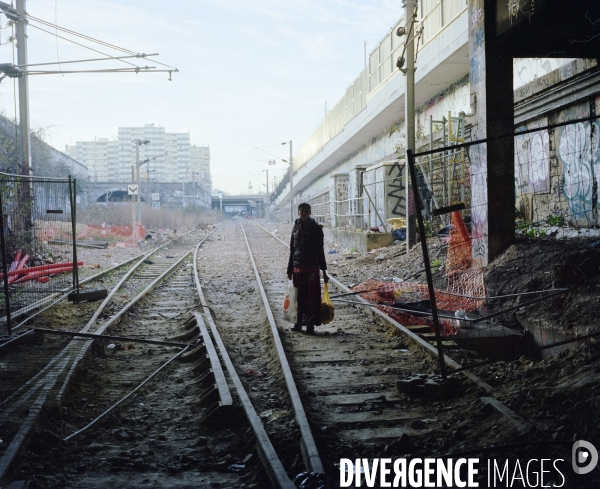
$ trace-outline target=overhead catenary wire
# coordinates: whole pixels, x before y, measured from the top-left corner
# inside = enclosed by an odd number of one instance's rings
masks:
[[[39,63],[23,65],[15,65],[20,68],[25,68],[35,66],[41,66],[58,64],[60,65],[65,64],[76,63],[114,60],[116,59],[118,60],[128,58],[145,58],[149,56],[157,56],[159,53],[145,54],[140,54],[124,56],[111,56],[104,58],[95,58],[78,60],[74,60],[57,62],[53,62]]]
[[[66,33],[100,44],[104,46],[130,54],[135,54],[135,52],[125,48],[103,41],[92,37],[57,25],[39,18],[33,16],[27,13],[27,18],[35,22],[38,22],[48,27],[55,28],[60,31]]]
[[[42,19],[37,18],[27,14],[28,19],[38,22],[48,27],[53,27],[65,33],[99,44],[103,46],[123,52],[132,55],[136,54],[134,51],[97,39],[57,25],[51,23]],[[176,68],[170,65],[164,63],[156,62],[159,64],[166,67],[173,68],[174,71]],[[29,24],[33,27],[43,30],[39,27],[32,24]],[[45,30],[43,31],[48,32],[52,35],[57,35]]]
[[[77,45],[90,50],[96,52],[105,56],[110,56],[110,55],[104,52],[98,50],[77,42],[75,41],[62,36],[59,36],[38,26],[32,25],[34,24],[29,24],[31,28],[32,27],[47,33],[51,35],[56,35],[57,37]],[[128,64],[132,66],[136,66],[136,65],[127,61],[121,60],[120,61],[126,64]]]
[[[174,70],[155,70],[154,67],[136,67],[132,68],[116,68],[110,69],[88,70],[59,70],[55,71],[51,70],[37,71],[32,71],[24,72],[24,74],[29,75],[56,74],[71,73],[129,73],[152,72],[171,72]]]

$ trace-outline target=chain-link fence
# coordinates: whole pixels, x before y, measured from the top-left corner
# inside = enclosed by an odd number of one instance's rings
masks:
[[[10,335],[18,318],[31,311],[78,288],[76,245],[75,204],[76,182],[71,179],[56,179],[0,174],[0,257],[3,286],[0,304],[0,335]]]
[[[597,291],[600,286],[600,223],[598,213],[598,191],[600,180],[599,120],[593,116],[583,120],[526,127],[502,138],[494,138],[493,144],[504,141],[514,145],[514,178],[515,186],[514,235],[504,240],[509,246],[498,256],[492,256],[488,263],[486,252],[491,230],[497,220],[507,216],[494,215],[488,196],[489,187],[494,187],[485,157],[490,141],[464,143],[409,155],[414,167],[413,184],[421,204],[422,230],[420,234],[426,244],[424,263],[432,275],[427,278],[390,283],[371,280],[361,284],[363,297],[382,306],[388,314],[469,367],[494,358],[508,358],[552,348],[563,348],[570,343],[598,334]],[[494,194],[495,199],[508,197]]]

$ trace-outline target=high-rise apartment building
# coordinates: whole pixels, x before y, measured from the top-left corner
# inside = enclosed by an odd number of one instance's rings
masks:
[[[166,182],[192,181],[192,171],[200,175],[194,175],[194,180],[205,183],[210,182],[210,155],[208,147],[190,146],[190,133],[169,133],[162,127],[157,127],[152,124],[147,124],[142,127],[119,127],[117,140],[111,141],[105,138],[94,141],[79,141],[73,146],[67,146],[65,153],[89,167],[89,174],[92,181],[131,181],[132,168],[136,161],[136,147],[135,140],[146,141],[150,143],[139,145],[139,161],[150,160],[139,167],[142,181],[154,180]]]
[[[100,138],[93,141],[87,141],[79,142],[74,146],[67,146],[65,152],[66,154],[80,163],[88,167],[88,174],[91,181],[110,181],[118,170],[119,163],[118,152],[118,141],[112,140],[112,141],[107,138]]]
[[[209,190],[211,190],[210,163],[210,148],[207,146],[195,146],[190,147],[190,168],[196,173],[195,180],[200,183]]]

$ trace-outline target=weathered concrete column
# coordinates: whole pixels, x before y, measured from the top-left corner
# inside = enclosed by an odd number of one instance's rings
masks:
[[[489,138],[512,133],[514,125],[512,56],[504,53],[500,50],[496,31],[497,0],[469,0],[469,42],[471,94],[473,115],[469,120],[473,125],[472,140]],[[512,137],[470,147],[471,169],[473,257],[478,265],[487,265],[514,241],[514,145]]]

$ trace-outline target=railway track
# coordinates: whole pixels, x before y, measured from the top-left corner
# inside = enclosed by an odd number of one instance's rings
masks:
[[[3,435],[11,440],[0,459],[0,480],[4,477],[43,409],[47,412],[55,405],[59,410],[61,425],[73,429],[91,414],[97,414],[121,398],[151,372],[155,375],[176,357],[194,360],[200,355],[188,353],[190,340],[201,341],[193,311],[196,296],[191,285],[191,262],[187,258],[194,249],[190,247],[192,234],[169,246],[168,253],[161,247],[143,255],[113,288],[111,292],[79,331],[71,332],[61,329],[33,328],[37,334],[68,336],[66,346],[63,341],[36,354],[38,364],[48,362],[27,380],[13,383],[11,393],[5,385],[1,414]],[[85,358],[89,364],[89,352],[95,339],[110,331],[111,335],[107,351],[113,354],[104,355],[104,347],[96,345],[97,351],[93,363],[99,355],[106,361],[96,365],[95,373],[89,374],[92,380],[99,378],[98,369],[111,378],[120,378],[120,383],[106,384],[88,381],[89,365],[82,365]],[[72,394],[74,383],[79,394],[92,388],[95,400],[90,409],[70,410],[64,406],[66,396]],[[212,366],[193,364],[186,369],[201,374]],[[66,441],[84,431],[80,429],[65,436]],[[85,430],[97,421],[97,417],[86,424]],[[76,372],[80,377],[73,382]],[[13,357],[18,357],[19,352],[13,353]],[[211,389],[204,397],[210,397]]]
[[[335,466],[339,458],[389,457],[396,458],[443,456],[487,456],[492,453],[503,458],[507,456],[529,458],[546,456],[550,459],[562,458],[567,469],[571,459],[567,448],[573,441],[558,439],[537,431],[536,423],[521,416],[503,403],[492,386],[479,376],[463,369],[460,364],[446,356],[445,361],[451,371],[457,369],[464,380],[455,390],[459,397],[434,400],[417,398],[401,394],[395,389],[394,380],[407,375],[436,372],[437,368],[437,350],[421,337],[390,318],[364,299],[356,296],[347,304],[336,302],[336,320],[342,320],[344,327],[336,331],[344,336],[338,341],[348,347],[342,351],[353,358],[337,357],[339,350],[321,342],[318,336],[291,334],[283,329],[288,354],[294,358],[294,375],[298,380],[313,422],[329,435],[318,436],[320,446],[325,445],[327,467]],[[268,255],[273,253],[260,237],[255,236],[257,255],[262,254],[262,276],[273,284],[270,302],[273,309],[279,308],[283,291],[282,271]],[[400,334],[408,348],[389,348],[390,339],[383,337],[379,344],[375,332],[383,333],[387,328],[387,333]],[[344,295],[350,292],[349,288],[330,276],[334,294]],[[367,312],[365,323],[354,330],[356,316],[352,309]],[[265,233],[288,249],[288,244],[256,222]],[[481,441],[466,449],[466,427],[470,430],[469,436]],[[321,365],[336,366],[333,371],[315,372]],[[566,487],[577,487],[587,481],[567,481]],[[321,327],[322,335],[328,338],[333,332]],[[339,471],[329,472],[332,478],[339,479]],[[487,474],[484,469],[479,480],[485,481]],[[554,474],[558,484],[564,477]],[[406,354],[402,361],[398,351]],[[392,374],[391,378],[380,374]]]
[[[137,487],[150,482],[167,487],[296,487],[294,480],[312,479],[313,487],[326,487],[322,473],[328,474],[330,487],[338,487],[340,459],[406,458],[447,454],[478,453],[467,439],[484,440],[488,444],[529,435],[532,425],[492,397],[492,387],[478,377],[465,371],[453,398],[430,399],[399,393],[395,383],[401,376],[435,372],[438,365],[431,345],[361,300],[336,303],[335,319],[329,325],[318,327],[315,336],[292,332],[280,313],[286,278],[287,251],[268,230],[239,222],[224,224],[216,237],[195,248],[192,263],[189,258],[155,260],[120,292],[122,300],[135,296],[133,300],[94,315],[105,320],[101,333],[110,327],[111,339],[95,342],[82,368],[71,367],[57,354],[53,364],[74,377],[70,383],[53,376],[27,398],[46,396],[63,382],[57,410],[45,414],[50,429],[41,432],[62,439],[59,457],[57,443],[34,447],[33,452],[51,446],[50,453],[68,466],[66,482],[80,478],[80,487]],[[332,278],[329,289],[332,294],[347,293],[349,288]],[[54,475],[46,475],[47,487],[63,487]],[[71,345],[92,345],[91,338],[71,339]],[[52,474],[46,456],[36,470]],[[23,474],[34,465],[30,457],[18,467]],[[24,393],[26,385],[11,396],[11,410],[17,395]],[[152,293],[137,291],[149,281]]]

